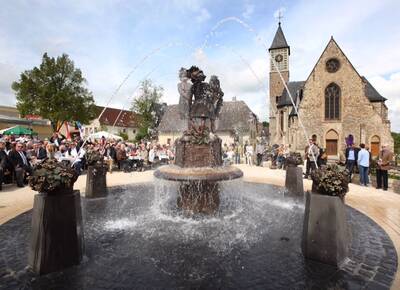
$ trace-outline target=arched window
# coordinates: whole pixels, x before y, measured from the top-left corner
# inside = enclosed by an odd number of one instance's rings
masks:
[[[337,84],[333,83],[331,83],[326,87],[325,92],[325,119],[330,120],[338,120],[340,117],[340,100],[341,92],[340,88]]]

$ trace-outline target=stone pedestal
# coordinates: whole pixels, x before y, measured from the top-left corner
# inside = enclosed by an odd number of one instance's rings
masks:
[[[213,214],[218,210],[220,202],[219,193],[219,187],[218,182],[206,181],[199,181],[201,180],[196,181],[180,182],[178,201],[177,202],[178,207],[190,212],[190,213],[194,213]]]
[[[45,274],[62,270],[73,265],[78,265],[82,259],[84,247],[84,236],[83,231],[80,194],[78,190],[69,194],[57,195],[37,194],[34,198],[32,221],[31,238],[29,251],[28,262],[33,271],[38,274]]]
[[[107,189],[106,178],[107,168],[108,167],[99,165],[97,166],[88,166],[86,183],[85,196],[87,198],[94,198],[103,197],[107,196]]]
[[[175,160],[175,164],[180,167],[184,168],[191,167],[215,167],[222,166],[222,149],[221,144],[222,140],[218,138],[215,139],[206,144],[195,144],[184,140],[184,136],[175,142],[176,149]]]
[[[290,196],[291,195],[299,196],[304,197],[303,178],[302,168],[293,166],[288,166],[286,170],[286,173],[285,186]]]
[[[349,235],[346,218],[344,202],[338,197],[322,195],[307,192],[303,230],[302,245],[303,254],[305,258],[315,260],[326,264],[330,264],[335,266],[339,266],[343,260],[348,256]]]

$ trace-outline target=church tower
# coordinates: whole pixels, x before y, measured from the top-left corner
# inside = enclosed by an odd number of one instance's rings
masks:
[[[278,72],[279,69],[285,83],[289,82],[289,62],[290,48],[287,43],[281,27],[280,21],[275,36],[271,45],[269,49],[270,59],[270,69],[269,86],[270,104],[269,120],[270,141],[272,144],[280,142],[282,132],[280,132],[278,121],[279,123],[281,117],[277,107],[277,97],[281,96],[284,89],[284,84]]]

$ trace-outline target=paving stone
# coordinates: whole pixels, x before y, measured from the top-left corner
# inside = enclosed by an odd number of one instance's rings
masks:
[[[137,289],[152,288],[175,289],[309,289],[389,289],[397,267],[397,256],[393,245],[385,232],[369,218],[354,209],[347,208],[347,218],[352,237],[348,262],[344,266],[343,270],[311,261],[305,261],[300,250],[302,215],[301,211],[292,211],[290,216],[281,216],[286,212],[280,208],[269,207],[262,210],[265,214],[255,216],[252,207],[244,208],[246,219],[256,217],[255,222],[247,231],[239,232],[238,242],[233,238],[228,241],[222,241],[217,238],[225,228],[221,228],[221,232],[213,231],[210,224],[205,223],[209,230],[201,233],[201,226],[195,227],[180,228],[169,220],[156,219],[149,214],[154,198],[152,186],[143,184],[112,191],[106,199],[96,200],[83,200],[86,258],[81,265],[45,276],[37,276],[26,269],[31,215],[29,211],[0,226],[0,289],[11,289]],[[246,191],[254,191],[261,195],[276,189],[265,185],[246,184]],[[9,269],[16,274],[10,277],[3,269]],[[287,219],[284,224],[275,224],[279,218]],[[212,242],[224,242],[223,246],[213,245]],[[290,241],[281,241],[280,237],[288,237]],[[187,230],[188,235],[182,235],[180,231]],[[200,233],[205,235],[196,235],[196,230]],[[376,245],[369,243],[370,238]]]

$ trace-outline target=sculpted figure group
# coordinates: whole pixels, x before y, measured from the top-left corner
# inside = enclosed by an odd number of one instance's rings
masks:
[[[217,76],[211,76],[209,83],[205,82],[206,77],[201,69],[193,65],[190,69],[181,68],[179,72],[180,83],[178,85],[178,89],[180,96],[179,106],[181,119],[188,120],[188,130],[204,131],[207,126],[207,120],[209,120],[211,133],[215,131],[215,121],[218,117],[222,106],[224,93],[222,91],[220,87],[220,83]]]

